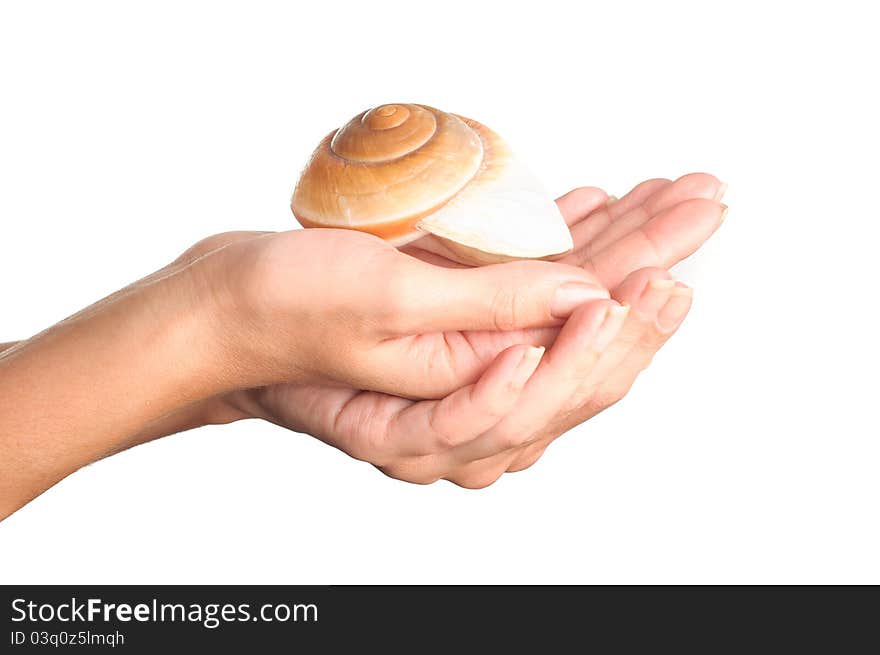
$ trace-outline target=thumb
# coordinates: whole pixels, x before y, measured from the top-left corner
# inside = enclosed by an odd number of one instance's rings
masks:
[[[424,264],[413,278],[407,305],[415,318],[416,332],[457,330],[511,330],[558,325],[583,303],[609,297],[609,292],[585,271],[577,267],[541,261],[518,261],[473,268],[447,268]]]

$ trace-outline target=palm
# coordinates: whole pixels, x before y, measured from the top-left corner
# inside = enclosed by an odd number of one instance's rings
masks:
[[[627,195],[607,206],[605,192],[592,188],[577,189],[556,201],[572,231],[574,250],[562,259],[563,263],[584,267],[619,299],[625,302],[625,280],[639,270],[649,267],[667,268],[694,252],[718,226],[721,213],[717,200],[723,191],[717,179],[707,174],[693,174],[672,182],[665,180],[649,180],[637,186]],[[277,385],[257,391],[258,401],[270,420],[296,430],[312,434],[356,457],[376,462],[376,456],[391,438],[389,426],[404,412],[430,425],[439,401],[414,402],[386,394],[312,385]],[[558,328],[503,332],[462,332],[436,336],[444,339],[452,368],[472,380],[503,350],[516,344],[550,345],[556,339]],[[442,246],[429,240],[421,240],[405,249],[410,254],[437,265],[460,266],[445,256]],[[629,368],[615,373],[618,385],[626,389],[643,365],[637,353]],[[633,344],[621,343],[620,348],[630,348]]]

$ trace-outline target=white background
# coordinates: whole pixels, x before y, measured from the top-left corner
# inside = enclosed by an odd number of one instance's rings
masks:
[[[593,183],[619,195],[641,179],[706,169],[729,183],[727,221],[705,249],[675,272],[697,289],[693,314],[624,401],[561,439],[536,466],[477,493],[442,483],[423,488],[394,481],[309,437],[251,421],[171,437],[95,464],[75,474],[0,525],[0,582],[208,583],[515,582],[652,583],[880,583],[880,445],[877,421],[878,293],[878,83],[876,22],[860,4],[710,3],[382,2],[236,3],[3,2],[0,11],[0,341],[26,337],[169,261],[201,236],[230,229],[287,229],[295,226],[287,202],[301,164],[321,137],[362,109],[391,100],[421,102],[481,119],[507,137],[554,193]]]

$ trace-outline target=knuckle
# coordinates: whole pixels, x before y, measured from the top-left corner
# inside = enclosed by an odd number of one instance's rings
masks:
[[[439,417],[437,410],[428,415],[428,427],[433,437],[434,447],[435,453],[443,453],[451,451],[458,447],[467,440],[467,428],[457,421],[453,421]]]
[[[457,436],[453,432],[446,430],[438,430],[434,429],[435,449],[438,452],[447,452],[457,447],[460,442]]]
[[[474,490],[484,489],[492,485],[502,476],[505,471],[494,468],[476,472],[469,472],[461,475],[448,477],[447,479],[454,484],[463,488]]]
[[[254,232],[232,231],[218,233],[204,238],[192,245],[177,258],[176,263],[191,263],[197,259],[229,244],[238,241],[253,238],[265,233]]]
[[[386,276],[382,287],[378,290],[375,304],[381,329],[394,333],[406,333],[412,330],[414,326],[414,318],[410,298],[409,284],[406,276],[393,269]]]
[[[601,390],[596,392],[591,399],[591,403],[601,411],[610,407],[621,401],[628,392],[628,387],[618,386],[612,388]]]
[[[642,182],[636,186],[636,189],[643,189],[647,187],[662,187],[672,183],[672,180],[667,178],[652,178]]]
[[[519,472],[527,469],[534,465],[540,458],[542,454],[541,452],[536,452],[538,453],[530,454],[516,461],[509,467],[508,472]]]
[[[424,485],[429,485],[438,481],[441,477],[432,471],[425,470],[406,462],[398,462],[385,466],[377,467],[383,474],[394,479],[413,484]]]
[[[489,422],[496,425],[508,415],[511,409],[512,403],[512,399],[517,397],[521,390],[515,381],[506,381],[501,388],[477,397],[476,402],[480,409],[480,414]]]
[[[214,250],[224,244],[227,233],[219,233],[202,239],[194,244],[181,254],[177,261],[182,262],[190,262]]]
[[[649,266],[639,270],[637,273],[644,278],[646,283],[653,279],[671,279],[671,276],[667,270],[658,266]]]
[[[679,203],[688,209],[702,213],[710,214],[719,211],[718,204],[712,200],[698,197],[699,198],[690,198]]]
[[[429,426],[434,444],[434,451],[440,453],[446,452],[455,448],[458,444],[458,440],[455,432],[446,425],[437,420],[436,416],[433,412],[428,419]]]
[[[522,430],[512,426],[503,426],[497,432],[495,441],[500,451],[504,451],[521,446],[527,439],[527,434]]]
[[[500,421],[507,416],[509,401],[501,397],[494,397],[486,402],[482,414],[490,421],[496,423]],[[508,395],[512,397],[520,392],[518,386],[514,383],[510,382],[505,384],[505,390]]]
[[[495,293],[492,303],[492,310],[493,324],[495,329],[501,331],[509,331],[515,329],[519,324],[519,318],[523,310],[522,303],[522,295],[516,288],[500,288]]]
[[[602,350],[597,348],[595,343],[590,343],[581,352],[564,375],[571,387],[577,390],[584,388],[585,381],[589,381],[603,352]]]

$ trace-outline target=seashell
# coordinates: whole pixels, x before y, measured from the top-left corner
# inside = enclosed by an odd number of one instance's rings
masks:
[[[399,247],[430,235],[440,240],[458,261],[470,264],[484,264],[517,259],[558,257],[574,247],[569,230],[555,203],[528,169],[516,158],[499,135],[476,121],[419,104],[385,104],[359,114],[341,128],[326,136],[312,155],[297,184],[290,205],[295,216],[304,227],[346,228],[372,233]]]

